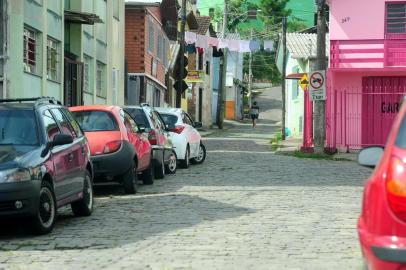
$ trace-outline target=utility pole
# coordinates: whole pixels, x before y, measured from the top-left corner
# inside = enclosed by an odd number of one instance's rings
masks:
[[[218,96],[217,113],[217,125],[219,129],[223,129],[224,114],[225,106],[226,88],[227,66],[227,48],[223,48],[223,59],[221,69],[221,87],[219,90]],[[224,12],[223,19],[222,36],[223,40],[226,36],[226,33],[228,21],[228,15],[227,0],[224,0]]]
[[[318,0],[317,17],[317,55],[316,66],[317,70],[326,70],[326,0]],[[314,114],[314,151],[317,153],[323,153],[325,145],[325,100],[319,100],[315,101]]]
[[[249,59],[249,71],[248,86],[249,106],[251,106],[252,98],[252,53],[250,50]],[[250,40],[254,39],[253,38],[253,30],[251,27],[250,36]]]
[[[282,140],[286,140],[286,87],[286,75],[287,55],[286,35],[287,29],[287,17],[283,17],[282,20],[282,34],[283,54],[283,58],[282,79],[282,129]]]
[[[180,37],[179,41],[180,45],[180,49],[179,53],[180,57],[180,63],[179,76],[178,80],[179,82],[183,82],[185,62],[184,64],[185,39],[185,34],[186,14],[186,0],[182,0],[181,13],[181,22]],[[179,108],[181,107],[182,91],[176,91],[176,107]]]

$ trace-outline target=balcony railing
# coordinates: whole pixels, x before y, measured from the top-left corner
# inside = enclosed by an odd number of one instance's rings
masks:
[[[380,40],[335,40],[331,41],[330,52],[330,68],[369,68],[406,67],[406,39],[382,39]]]

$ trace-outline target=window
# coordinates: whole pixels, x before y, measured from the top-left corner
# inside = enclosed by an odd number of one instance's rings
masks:
[[[299,80],[295,79],[293,79],[292,82],[292,100],[294,100],[298,98],[299,94]],[[295,66],[294,68],[293,66],[292,73],[298,73],[300,71],[298,67],[299,66]]]
[[[15,109],[4,107],[0,112],[0,145],[6,145],[10,144],[15,145],[38,145],[37,126],[36,121],[35,114],[33,110],[27,110]],[[6,150],[4,153],[7,155],[11,153]]]
[[[149,129],[151,128],[150,124],[143,110],[144,109],[126,109],[127,112],[132,116],[135,121],[139,126],[143,126],[144,128]]]
[[[42,117],[47,136],[48,136],[49,141],[53,141],[53,140],[55,136],[56,135],[61,133],[57,124],[55,120],[49,110],[48,110],[44,112]]]
[[[386,7],[387,8],[386,17],[386,33],[389,34],[406,34],[406,4],[404,3],[388,3]]]
[[[79,124],[83,131],[92,131],[90,132],[97,131],[115,131],[119,129],[118,125],[114,117],[110,113],[102,111],[78,111],[72,113],[74,117]]]
[[[203,53],[199,53],[198,56],[198,70],[203,70]]]
[[[104,90],[104,75],[105,65],[99,62],[97,62],[96,82],[96,91],[97,96],[104,97],[106,96],[106,94]]]
[[[193,122],[190,117],[191,116],[189,116],[185,113],[182,114],[183,122],[183,123],[193,126]]]
[[[62,133],[67,135],[71,135],[74,139],[76,136],[76,135],[74,131],[70,125],[69,121],[63,116],[62,112],[58,109],[51,109],[51,111],[60,127]]]
[[[163,52],[163,64],[165,68],[168,68],[168,51],[167,47],[168,45],[168,41],[164,36],[163,41],[163,46],[162,44]]]
[[[138,128],[137,125],[132,117],[126,112],[124,112],[124,124],[126,128],[129,133],[136,133],[138,132]]]
[[[163,43],[163,37],[161,32],[159,31],[157,31],[157,55],[158,59],[163,60],[163,47],[162,49]]]
[[[210,62],[208,61],[206,61],[206,74],[209,75],[210,75]]]
[[[25,27],[24,30],[24,38],[23,42],[24,42],[23,46],[24,50],[24,71],[31,73],[37,74],[41,71],[39,71],[37,59],[39,59],[38,53],[39,51],[38,47],[39,45],[39,33],[36,31],[32,29]]]
[[[92,95],[93,91],[93,86],[91,85],[92,63],[92,58],[87,56],[84,56],[84,87],[83,85],[84,92],[91,93]]]
[[[60,60],[59,62],[60,56],[60,42],[55,40],[51,38],[47,38],[47,78],[54,81],[59,81],[60,79]]]
[[[77,136],[78,137],[83,137],[83,134],[81,129],[77,121],[75,120],[70,111],[65,108],[62,108],[60,109],[68,120],[70,124]]]
[[[177,124],[178,120],[178,117],[176,115],[170,114],[160,114],[163,119],[165,123],[165,124],[169,125],[173,125],[173,126]]]
[[[148,50],[150,53],[154,52],[154,27],[153,23],[151,19],[149,19],[148,22],[148,34],[149,32],[148,41]]]
[[[154,59],[152,60],[151,71],[151,75],[155,77],[157,77],[157,64],[158,64],[156,59]]]

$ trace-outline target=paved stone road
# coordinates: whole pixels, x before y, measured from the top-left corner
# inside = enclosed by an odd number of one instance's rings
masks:
[[[63,209],[53,232],[49,235],[37,237],[30,236],[14,223],[2,224],[0,232],[0,269],[219,269],[360,269],[361,259],[355,228],[360,206],[363,182],[370,171],[350,162],[340,162],[305,160],[276,155],[270,152],[268,141],[276,127],[274,121],[262,121],[258,129],[252,130],[248,124],[236,124],[226,132],[215,134],[205,140],[209,151],[205,164],[192,167],[188,170],[179,170],[177,174],[155,182],[154,186],[141,186],[139,195],[131,196],[122,195],[120,187],[108,186],[98,187],[95,213],[90,217],[74,218],[69,209]]]

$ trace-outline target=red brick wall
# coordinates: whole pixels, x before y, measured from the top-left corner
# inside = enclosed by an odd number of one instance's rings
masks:
[[[145,33],[145,11],[142,9],[125,9],[125,52],[128,63],[128,73],[141,73],[145,72],[145,68],[144,62],[146,45],[145,44],[147,37]]]
[[[152,63],[153,59],[157,60],[157,73],[156,77],[158,81],[165,85],[165,69],[163,63],[163,59],[157,59],[157,48],[158,44],[157,34],[158,28],[165,35],[161,25],[157,19],[161,19],[160,9],[157,7],[150,7],[145,10],[141,9],[126,9],[125,23],[126,27],[125,31],[126,37],[125,48],[128,65],[128,73],[146,73],[152,76]],[[148,18],[151,18],[154,24],[154,52],[148,52],[148,41],[149,37],[148,24]],[[166,56],[166,52],[164,50],[164,57]]]

